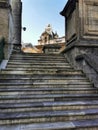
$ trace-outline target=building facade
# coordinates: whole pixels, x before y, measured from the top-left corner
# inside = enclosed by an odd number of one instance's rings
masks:
[[[38,41],[38,45],[54,44],[59,43],[62,42],[60,43],[65,42],[65,37],[59,37],[59,36],[56,31],[54,34],[54,32],[51,25],[49,24],[48,24],[45,29],[43,33],[41,35],[39,40]]]

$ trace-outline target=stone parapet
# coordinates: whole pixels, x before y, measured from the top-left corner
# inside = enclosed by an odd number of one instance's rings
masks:
[[[49,45],[45,45],[43,48],[43,52],[46,53],[58,53],[61,47],[60,45],[56,44],[47,44]]]

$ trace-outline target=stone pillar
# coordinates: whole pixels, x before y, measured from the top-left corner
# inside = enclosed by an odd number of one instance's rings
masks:
[[[0,0],[0,37],[4,37],[7,43],[8,41],[8,31],[9,33],[8,29],[9,31],[8,25],[9,27],[8,23],[9,25],[8,19],[9,19],[8,15],[9,11],[7,0]]]
[[[66,47],[65,51],[67,56],[68,56],[69,61],[73,64],[75,68],[77,68],[77,64],[75,60],[75,58],[78,56],[76,55],[92,53],[92,55],[98,55],[98,0],[68,0],[68,1],[63,10],[61,13],[65,18],[65,22],[66,42]]]
[[[3,37],[5,41],[5,43],[3,46],[4,41],[3,44],[1,41],[0,46],[1,51],[2,49],[2,54],[4,54],[4,59],[8,59],[9,52],[8,51],[8,47],[9,33],[9,9],[8,0],[0,0],[0,39]]]
[[[66,49],[62,52],[67,56],[67,58],[72,65],[75,69],[82,69],[82,70],[96,87],[98,87],[98,49],[98,0],[68,0],[67,4],[66,5],[61,13],[65,18],[66,39],[67,41],[66,45]]]
[[[22,4],[21,0],[12,0],[11,5],[12,3],[11,7],[12,5],[12,12],[14,24],[14,39],[13,44],[20,45],[21,45],[21,32],[22,24],[21,26],[22,20]]]

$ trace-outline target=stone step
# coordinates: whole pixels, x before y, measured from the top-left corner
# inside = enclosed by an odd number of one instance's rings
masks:
[[[10,61],[49,61],[47,62],[51,61],[55,61],[64,62],[68,62],[66,59],[62,58],[63,59],[51,58],[34,58],[36,59],[32,58],[22,58],[18,59],[17,57],[17,59],[13,58],[14,59],[10,59]]]
[[[74,121],[58,122],[38,123],[31,124],[33,123],[29,124],[24,124],[18,125],[20,124],[15,125],[11,126],[13,125],[4,125],[0,126],[1,130],[97,130],[98,128],[98,119],[92,119],[90,120],[78,120]]]
[[[39,91],[46,92],[51,91],[49,92],[54,91],[60,91],[58,92],[62,91],[66,91],[64,92],[69,91],[80,91],[78,90],[83,91],[91,91],[91,90],[95,92],[95,94],[97,90],[98,92],[98,89],[96,88],[91,87],[93,88],[75,88],[73,87],[71,88],[72,87],[68,88],[64,87],[66,88],[62,87],[58,88],[60,87],[48,87],[50,88],[46,87],[37,87],[33,88],[35,87],[31,87],[25,88],[24,86],[22,87],[18,87],[20,88],[13,86],[15,87],[6,87],[6,86],[3,88],[0,87],[0,92],[7,92],[5,91],[10,92],[19,92],[17,91],[24,92],[35,92],[33,91],[38,92],[38,91],[41,92]]]
[[[32,63],[37,64],[41,64],[39,63],[44,64],[50,64],[48,63],[55,64],[63,64],[61,63],[65,64],[63,63],[67,64],[65,63],[69,64],[69,63],[65,61],[55,60],[11,60],[7,62],[9,63],[7,64],[11,63],[9,64],[24,64],[22,63],[27,64],[34,64]]]
[[[98,94],[35,94],[31,95],[33,94],[29,95],[19,95],[18,93],[15,95],[0,95],[0,103],[22,103],[33,102],[37,102],[52,101],[84,101],[88,100],[86,101],[92,100],[90,101],[94,100],[97,100],[98,98]]]
[[[42,94],[97,94],[98,92],[98,90],[93,88],[23,88],[25,87],[17,88],[8,88],[4,87],[6,88],[0,88],[0,95],[27,95]]]
[[[37,60],[48,59],[49,60],[53,59],[56,60],[54,59],[59,60],[66,60],[67,62],[67,59],[63,57],[60,57],[56,56],[58,57],[50,56],[52,57],[48,56],[40,56],[42,57],[35,56],[37,57],[33,56],[32,57],[26,56],[28,57],[24,56],[20,56],[18,57],[12,56],[11,55],[10,60],[29,60],[27,59],[33,60]]]
[[[34,54],[36,53],[29,54],[31,53],[27,54],[27,53],[22,54],[24,53],[20,53],[14,54],[12,51],[11,56],[12,57],[18,57],[16,58],[21,57],[61,57],[62,58],[63,57],[64,58],[63,54],[45,54],[43,53],[37,54],[38,53]]]
[[[71,75],[76,74],[81,74],[81,71],[76,71],[72,69],[65,69],[67,70],[63,69],[62,70],[54,69],[43,69],[30,71],[26,70],[17,70],[19,71],[15,70],[10,70],[2,69],[0,72],[0,74],[67,74],[65,75],[73,74]]]
[[[76,110],[91,109],[98,109],[98,100],[94,100],[90,101],[68,101],[70,102],[66,101],[52,102],[35,102],[19,103],[0,103],[0,111],[1,113],[10,112],[31,112],[46,111],[63,110],[61,111],[66,110]]]
[[[70,66],[69,63],[63,62],[65,63],[55,63],[49,62],[51,63],[47,62],[39,62],[39,63],[35,61],[33,63],[31,62],[27,63],[29,62],[24,63],[20,62],[13,62],[9,61],[7,64],[7,66],[28,66],[26,67],[30,66],[34,66],[32,65],[37,66],[35,65],[39,66],[37,65],[44,66],[65,66],[63,65],[68,66]]]
[[[46,111],[42,112],[44,111],[40,112],[17,112],[17,113],[15,112],[11,113],[13,112],[9,113],[11,112],[7,113],[0,113],[0,125],[15,124],[19,124],[34,123],[44,123],[49,122],[53,123],[51,122],[70,121],[84,120],[88,119],[86,120],[90,119],[88,120],[92,119],[90,120],[94,119],[98,119],[98,109],[84,109],[82,110],[75,110],[59,111]]]
[[[75,80],[73,79],[78,80],[83,80],[87,79],[87,80],[89,79],[84,76],[86,75],[81,74],[73,75],[75,74],[71,75],[70,74],[68,75],[46,75],[48,74],[44,75],[39,75],[41,74],[38,75],[34,74],[36,75],[31,75],[33,74],[29,75],[15,74],[5,74],[7,75],[3,74],[0,74],[0,79],[7,79],[10,80],[15,79],[19,80],[17,79],[23,80],[32,79],[41,80],[45,79],[43,80],[49,80],[47,79],[52,80],[57,80],[55,79],[60,80],[68,80],[66,79],[71,80]]]
[[[49,88],[60,88],[64,87],[65,88],[91,88],[94,86],[91,84],[79,84],[81,85],[77,84],[67,84],[69,85],[65,84],[47,84],[49,85],[45,84],[16,84],[12,83],[14,84],[0,84],[0,88],[9,88],[7,89],[14,88],[18,88],[16,87],[20,88],[24,87],[22,88],[32,88],[30,87],[37,88],[41,88],[45,87],[46,89]]]
[[[28,63],[24,65],[23,63],[18,63],[20,64],[16,63],[8,63],[7,66],[8,68],[8,66],[11,67],[9,66],[13,67],[18,65],[19,67],[23,66],[24,68],[24,66],[28,67],[35,66],[50,66],[48,67],[53,66],[70,66],[69,63],[39,63],[41,64],[35,63],[29,63],[31,64]]]
[[[32,71],[35,70],[40,70],[45,69],[43,70],[48,69],[53,69],[51,70],[56,69],[54,70],[59,69],[63,70],[66,69],[72,69],[73,71],[73,68],[69,66],[30,66],[32,67],[23,66],[25,67],[21,66],[12,66],[14,67],[10,66],[12,67],[7,66],[6,69],[7,70],[27,70],[27,69]]]
[[[44,60],[49,61],[53,61],[51,60],[58,61],[63,61],[69,63],[67,59],[68,58],[60,57],[34,57],[36,58],[32,57],[31,58],[29,57],[21,57],[21,56],[18,58],[14,58],[16,57],[11,58],[11,56],[9,60],[12,61],[16,61],[20,60],[18,61],[24,60],[37,61],[46,61]]]
[[[55,84],[59,83],[63,84],[62,83],[64,84],[65,83],[69,84],[70,82],[74,84],[74,82],[78,84],[79,83],[80,85],[81,81],[84,85],[85,84],[89,82],[89,80],[84,78],[85,79],[80,78],[79,80],[79,78],[77,79],[73,78],[75,79],[70,78],[72,79],[66,78],[68,79],[64,78],[66,79],[47,79],[41,78],[43,79],[39,78],[41,79],[37,78],[33,79],[34,78],[19,78],[21,79],[17,78],[18,79],[14,78],[16,79],[12,79],[9,77],[11,79],[7,79],[3,78],[5,79],[0,79],[0,83],[31,83],[29,84],[38,83],[42,83],[40,84],[44,83],[48,83],[52,84],[53,82],[53,85],[55,81]]]
[[[64,80],[58,81],[60,80],[55,80],[51,81],[53,80],[50,81],[46,80],[45,82],[44,80],[42,81],[39,80],[39,81],[34,80],[36,81],[30,80],[7,80],[9,81],[5,80],[7,81],[6,83],[3,79],[1,83],[0,81],[0,85],[15,85],[16,84],[25,85],[23,84],[28,85],[54,85],[52,84],[59,85],[57,84],[64,85],[69,85],[70,84],[75,85],[73,84],[82,85],[88,85],[92,84],[88,81],[83,80],[85,81],[82,80],[78,81],[79,80],[68,80],[70,81],[66,80],[62,81]]]
[[[16,52],[12,52],[11,56],[15,56],[18,57],[22,56],[26,57],[27,56],[32,57],[36,56],[34,57],[40,57],[44,56],[47,57],[65,57],[61,54],[52,54],[38,53],[20,53],[22,52],[18,53]]]
[[[31,68],[31,69],[34,68],[46,68],[44,69],[49,68],[55,68],[53,69],[62,68],[68,68],[72,69],[72,67],[68,65],[57,65],[53,64],[53,65],[44,64],[40,65],[36,64],[28,65],[30,64],[26,65],[22,65],[18,64],[20,65],[15,64],[13,65],[7,65],[6,69],[7,68],[11,68],[9,69],[14,68],[28,68],[26,69]]]
[[[47,64],[46,65],[50,64],[50,63],[55,65],[56,63],[56,65],[61,64],[65,65],[63,64],[70,64],[68,63],[64,61],[65,62],[59,61],[53,61],[55,60],[49,61],[38,61],[34,60],[30,61],[24,61],[20,62],[22,61],[18,61],[14,60],[16,61],[9,61],[8,64],[12,64],[15,65],[13,64],[18,65],[26,65],[39,64],[45,64],[43,65]]]

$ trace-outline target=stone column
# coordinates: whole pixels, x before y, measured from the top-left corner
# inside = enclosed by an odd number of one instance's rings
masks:
[[[12,12],[14,24],[14,39],[13,44],[20,45],[21,45],[21,32],[22,24],[21,26],[22,20],[22,4],[21,0],[12,0],[11,5],[12,3],[11,7],[12,5]]]
[[[8,34],[9,30],[8,25],[9,27],[8,22],[8,18],[9,20],[8,16],[9,10],[7,0],[0,0],[0,37],[4,37],[7,43],[8,41]]]
[[[67,4],[66,5],[61,13],[65,18],[66,39],[67,41],[66,45],[66,49],[63,52],[67,57],[69,61],[75,69],[82,69],[83,71],[87,76],[94,84],[97,88],[98,86],[98,68],[95,66],[98,66],[98,0],[68,0]]]
[[[4,59],[8,59],[9,52],[8,51],[8,46],[9,32],[9,9],[8,0],[0,0],[0,39],[3,38],[5,39],[5,45],[3,41],[3,44],[1,41],[0,46],[1,51],[2,49],[2,54],[0,54],[0,55],[4,54]]]
[[[61,13],[65,18],[65,22],[66,42],[66,49],[65,51],[68,58],[73,65],[77,68],[75,58],[78,56],[76,55],[92,53],[92,55],[98,55],[98,0],[68,0],[68,1],[63,10]]]

